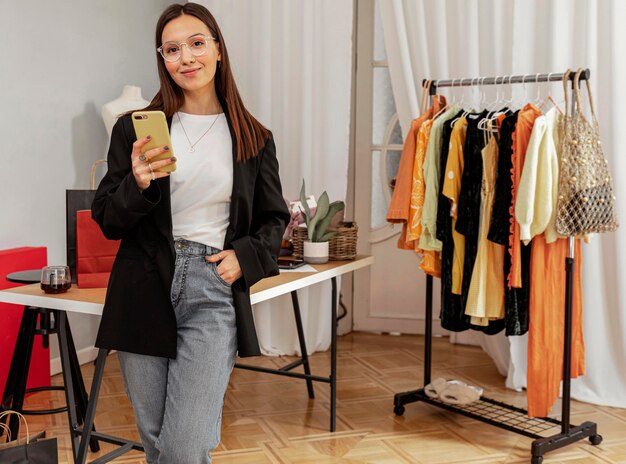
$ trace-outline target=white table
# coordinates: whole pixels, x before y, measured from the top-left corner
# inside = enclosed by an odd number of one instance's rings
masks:
[[[330,384],[330,432],[335,431],[336,403],[337,338],[337,277],[371,265],[374,257],[366,256],[359,256],[353,261],[332,261],[325,264],[313,265],[317,272],[306,273],[298,272],[290,272],[262,280],[251,288],[251,301],[253,305],[291,292],[302,353],[301,359],[287,366],[277,369],[269,369],[238,364],[235,367],[286,376],[305,379],[311,399],[313,395],[312,381],[316,381]],[[311,286],[330,279],[332,284],[331,313],[331,371],[328,377],[315,376],[310,373],[297,299],[297,290]],[[34,284],[0,291],[0,302],[12,303],[27,306],[60,310],[63,315],[67,312],[101,315],[104,304],[106,289],[81,289],[74,287],[64,294],[50,295],[43,293],[38,284]],[[86,461],[88,443],[91,438],[120,445],[116,450],[98,459],[93,463],[102,463],[107,462],[133,449],[143,450],[141,444],[91,431],[92,430],[99,390],[106,360],[107,350],[100,349],[98,355],[85,421],[82,428],[78,425],[72,388],[68,388],[68,413],[74,434],[72,441],[75,461],[82,464]],[[305,374],[290,372],[290,370],[299,365],[304,365]]]

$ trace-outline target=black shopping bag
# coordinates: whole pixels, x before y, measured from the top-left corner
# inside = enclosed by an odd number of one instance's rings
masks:
[[[28,425],[23,415],[14,411],[5,411],[0,414],[0,420],[10,415],[17,415],[22,421],[25,426],[26,432],[26,437],[20,440],[8,441],[0,445],[0,463],[5,464],[58,464],[58,455],[57,438],[48,439],[40,438],[46,435],[43,432],[32,437],[29,432]],[[0,422],[7,434],[7,440],[10,440],[10,432],[4,423]]]
[[[57,438],[51,438],[49,439],[40,439],[2,449],[0,449],[0,463],[5,464],[58,464]]]

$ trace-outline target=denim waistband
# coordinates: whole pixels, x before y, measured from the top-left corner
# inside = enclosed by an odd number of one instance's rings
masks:
[[[181,254],[194,255],[207,256],[215,254],[220,252],[220,250],[211,246],[187,240],[183,239],[178,239],[174,241],[175,247],[177,253]]]

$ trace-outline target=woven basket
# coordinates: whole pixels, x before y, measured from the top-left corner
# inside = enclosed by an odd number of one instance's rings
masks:
[[[355,222],[344,222],[337,228],[337,232],[329,242],[329,260],[348,260],[355,259],[356,255],[356,251],[358,227]],[[308,239],[307,234],[307,230],[304,226],[294,229],[293,235],[291,240],[293,245],[293,255],[297,258],[303,258],[304,241]]]

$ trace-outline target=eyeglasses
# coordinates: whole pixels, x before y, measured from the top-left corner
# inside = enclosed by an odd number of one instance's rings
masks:
[[[183,45],[187,46],[191,53],[195,56],[200,56],[207,52],[206,51],[208,46],[208,41],[211,40],[217,41],[218,40],[210,36],[198,35],[188,39],[188,40],[180,43],[172,42],[166,42],[156,49],[162,56],[165,61],[170,62],[176,62],[182,57],[182,47]]]

